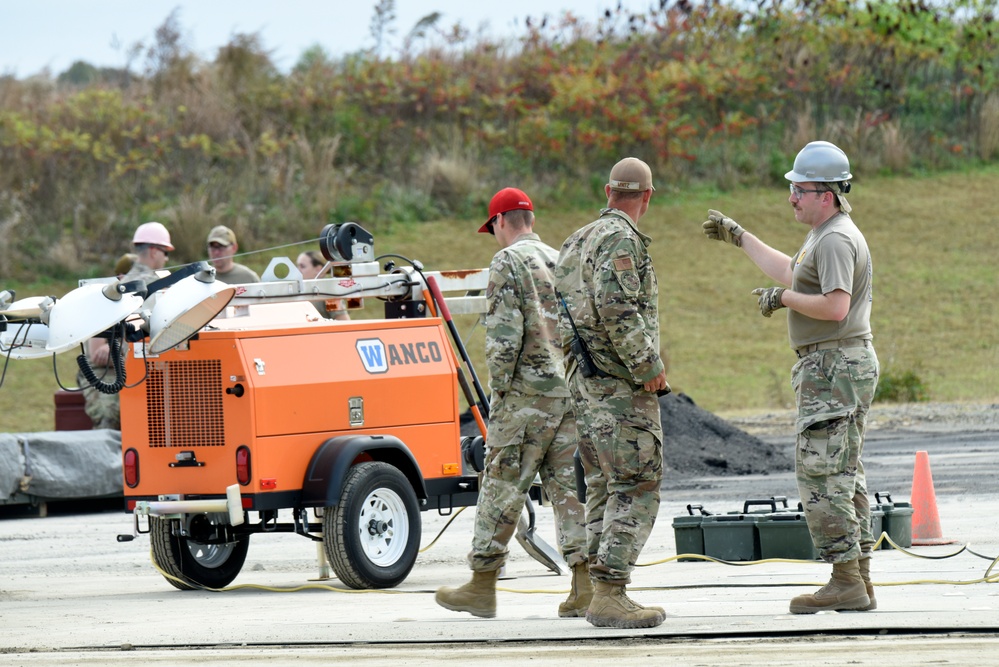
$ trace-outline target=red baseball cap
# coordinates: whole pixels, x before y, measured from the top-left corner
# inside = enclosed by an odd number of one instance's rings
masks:
[[[494,195],[489,204],[487,221],[478,229],[479,233],[488,233],[489,222],[499,214],[514,210],[526,210],[533,211],[533,205],[529,197],[521,190],[516,188],[508,187],[501,190]]]

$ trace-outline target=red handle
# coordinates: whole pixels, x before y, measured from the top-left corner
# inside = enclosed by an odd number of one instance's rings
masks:
[[[445,321],[451,322],[451,315],[445,301],[441,291],[434,277],[429,275],[427,278],[427,284],[433,295],[441,314]]]

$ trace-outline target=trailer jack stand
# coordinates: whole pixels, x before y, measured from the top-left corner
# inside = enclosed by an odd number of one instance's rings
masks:
[[[324,546],[322,542],[316,542],[317,554],[317,560],[319,573],[317,578],[311,581],[325,581],[331,578],[330,566],[324,550]]]

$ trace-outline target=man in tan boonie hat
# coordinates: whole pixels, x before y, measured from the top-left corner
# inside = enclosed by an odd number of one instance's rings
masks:
[[[223,225],[218,225],[211,230],[207,238],[208,251],[212,263],[216,269],[216,278],[228,284],[240,284],[260,282],[260,277],[253,271],[244,265],[234,262],[233,257],[238,253],[238,245],[235,233],[229,228]]]

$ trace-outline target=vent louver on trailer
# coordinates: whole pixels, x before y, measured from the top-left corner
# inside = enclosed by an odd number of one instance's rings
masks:
[[[221,364],[220,360],[200,360],[196,361],[147,361],[148,377],[145,384],[148,415],[149,443],[150,447],[225,446]]]

